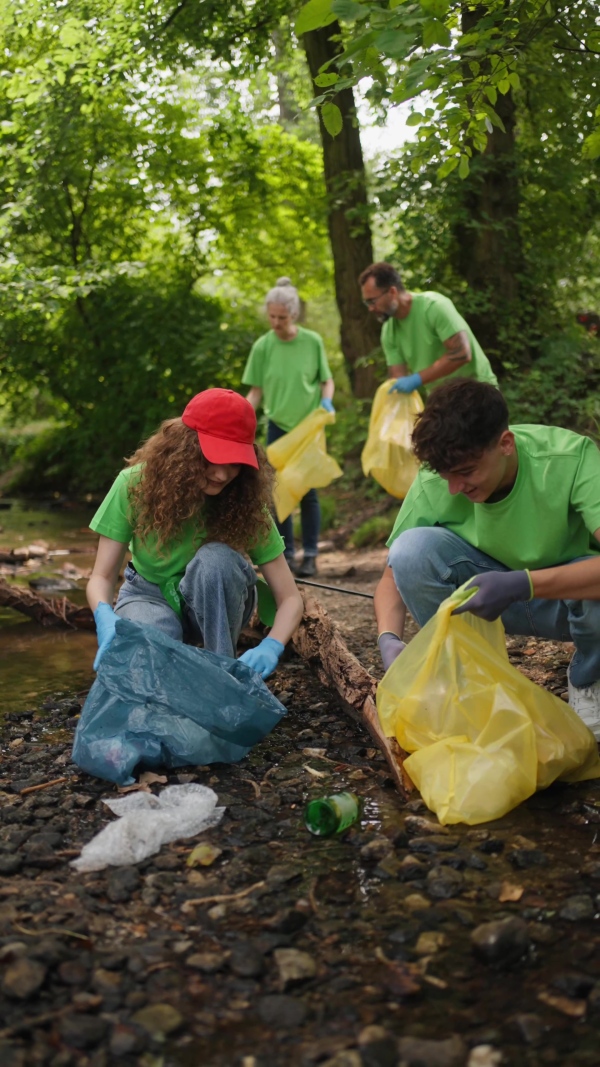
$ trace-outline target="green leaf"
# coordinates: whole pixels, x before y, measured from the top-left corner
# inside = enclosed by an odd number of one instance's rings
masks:
[[[339,75],[334,73],[324,73],[318,75],[314,80],[315,84],[320,87],[325,87],[333,85],[339,80]]]
[[[410,114],[406,121],[406,125],[411,127],[419,125],[420,123],[424,121],[424,116],[418,112],[414,112]]]
[[[464,179],[468,176],[470,169],[468,156],[462,154],[460,158],[459,169],[459,178]]]
[[[592,132],[585,140],[583,146],[583,153],[586,158],[594,160],[600,157],[600,128]]]
[[[404,33],[395,29],[387,29],[378,33],[375,39],[375,47],[385,55],[394,58],[405,58],[416,43],[416,37],[414,33]]]
[[[423,26],[423,47],[430,48],[435,44],[447,47],[451,44],[451,37],[449,29],[443,23],[436,19],[428,19]]]
[[[332,0],[309,0],[300,10],[296,19],[295,26],[295,31],[298,36],[315,29],[328,25],[335,20],[336,16],[331,12]]]
[[[500,93],[504,95],[510,91],[511,84],[508,78],[504,78],[498,82],[498,89]]]
[[[83,35],[81,24],[75,20],[71,20],[62,27],[59,34],[59,38],[60,42],[63,46],[68,47],[79,44]]]
[[[496,102],[498,96],[496,88],[493,86],[485,86],[485,93],[493,106]]]
[[[446,177],[458,166],[459,162],[458,155],[447,159],[438,169],[437,176],[440,180]]]
[[[518,73],[514,72],[508,74],[508,79],[513,89],[520,89],[520,79]]]
[[[342,130],[343,126],[343,120],[339,107],[331,102],[327,102],[322,106],[321,113],[324,125],[326,129],[332,137],[336,137]]]
[[[421,8],[428,14],[438,19],[442,19],[447,15],[450,5],[448,0],[421,0]]]
[[[369,13],[369,9],[364,5],[353,0],[334,0],[331,4],[331,10],[335,16],[345,22],[352,23],[358,20],[366,18]]]

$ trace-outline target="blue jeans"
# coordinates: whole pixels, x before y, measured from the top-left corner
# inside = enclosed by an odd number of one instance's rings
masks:
[[[200,548],[187,566],[180,584],[180,590],[185,600],[182,621],[164,597],[159,586],[146,580],[129,563],[125,570],[125,580],[119,592],[115,610],[118,615],[136,623],[155,626],[174,639],[191,643],[202,641],[205,649],[234,658],[239,634],[250,618],[255,605],[256,572],[242,555],[223,543],[210,542]]]
[[[422,627],[435,613],[443,600],[470,578],[485,571],[506,571],[510,569],[443,527],[421,527],[402,532],[391,546],[388,559],[396,586],[414,619]],[[572,684],[577,687],[587,687],[600,679],[600,601],[586,600],[551,600],[537,599],[513,604],[501,615],[506,633],[573,642],[576,651],[571,662],[569,673]]]
[[[310,489],[300,502],[302,536],[304,557],[316,557],[318,553],[318,543],[321,519],[320,505],[316,489]],[[283,523],[276,522],[277,527],[285,543],[285,555],[287,559],[293,559],[295,552],[293,529],[293,518],[291,514]],[[281,437],[287,432],[269,420],[267,431],[267,446]]]

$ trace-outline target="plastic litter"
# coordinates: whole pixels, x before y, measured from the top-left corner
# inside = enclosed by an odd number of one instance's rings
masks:
[[[509,663],[501,620],[489,624],[471,614],[452,615],[453,608],[473,594],[462,587],[448,598],[387,671],[378,688],[377,704],[381,725],[387,736],[395,736],[402,749],[412,754],[404,763],[404,768],[442,824],[459,823],[475,824],[501,817],[539,789],[547,787],[557,779],[574,782],[600,777],[600,762],[596,741],[588,728],[568,705],[524,676]]]
[[[335,415],[319,407],[305,418],[292,430],[267,447],[268,460],[277,472],[273,495],[278,521],[282,522],[291,514],[296,506],[311,488],[324,488],[343,473],[336,461],[327,454],[325,426],[335,423]]]
[[[378,389],[372,405],[368,437],[361,455],[362,470],[366,477],[371,476],[391,495],[401,499],[405,497],[420,467],[411,449],[411,438],[416,415],[423,410],[423,403],[418,392],[407,394],[389,392],[391,383],[388,378]]]
[[[165,844],[181,838],[188,838],[216,825],[221,819],[226,808],[216,806],[218,798],[212,789],[195,783],[167,787],[157,796],[141,792],[114,799],[103,799],[103,803],[120,818],[102,829],[82,850],[80,856],[69,864],[79,872],[102,870],[107,866],[135,865],[156,852]]]
[[[75,735],[72,758],[79,767],[88,773],[121,785],[132,784],[134,768],[139,765],[149,768],[236,762],[273,729],[286,713],[286,709],[271,693],[258,674],[239,661],[174,641],[157,628],[119,619],[116,624],[116,636],[100,663],[97,677],[85,702]]]

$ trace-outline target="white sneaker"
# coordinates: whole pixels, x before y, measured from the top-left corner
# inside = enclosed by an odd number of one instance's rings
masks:
[[[568,685],[568,703],[594,735],[595,739],[600,741],[600,680],[587,687],[576,687],[571,683],[569,673],[567,671]]]

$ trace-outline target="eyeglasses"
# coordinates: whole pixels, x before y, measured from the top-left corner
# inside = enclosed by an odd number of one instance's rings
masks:
[[[390,286],[376,296],[369,298],[363,299],[363,304],[369,308],[373,308],[381,297],[389,292]]]

